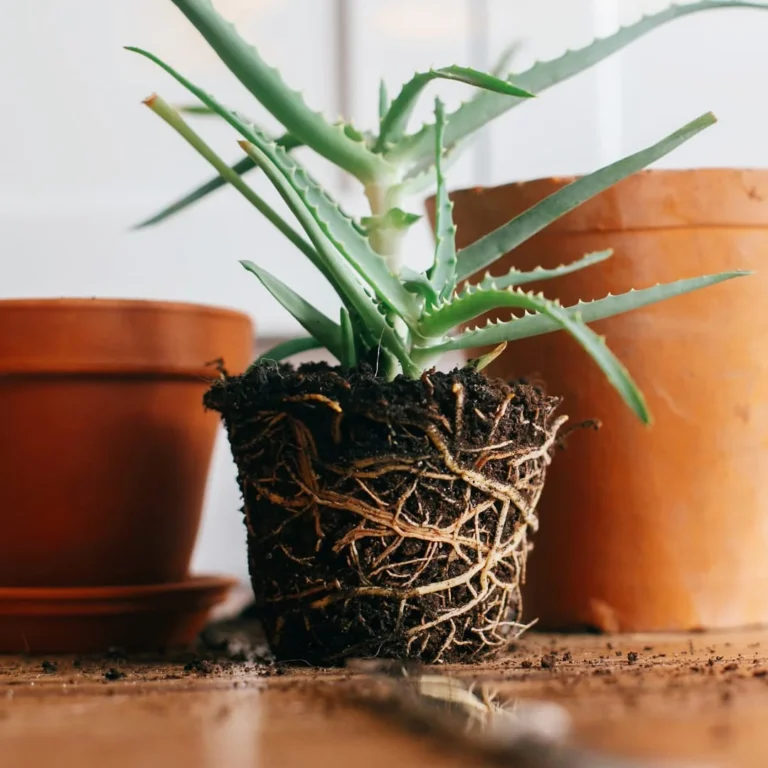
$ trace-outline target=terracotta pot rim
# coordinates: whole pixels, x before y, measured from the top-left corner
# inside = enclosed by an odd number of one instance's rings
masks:
[[[228,307],[192,302],[164,300],[126,298],[77,297],[28,297],[24,298],[0,299],[0,311],[6,308],[13,309],[27,309],[31,310],[43,308],[47,310],[59,308],[69,311],[75,310],[92,311],[119,311],[182,313],[201,315],[212,315],[242,319],[251,322],[250,316],[245,312]]]
[[[3,361],[0,371],[0,379],[17,378],[37,379],[48,378],[63,379],[67,378],[92,379],[137,379],[205,381],[213,382],[219,375],[212,366],[186,367],[176,367],[172,365],[112,364],[108,363],[89,365],[78,361],[58,363],[55,367],[43,361],[33,361],[33,362],[13,360],[9,362]]]
[[[678,169],[654,168],[641,170],[624,179],[623,182],[653,177],[680,178],[693,175],[705,175],[709,176],[726,175],[731,175],[735,173],[763,174],[768,178],[768,168],[728,166],[718,167],[711,167],[683,168]],[[567,184],[584,177],[587,173],[581,174],[569,174],[533,177],[526,179],[485,186],[478,185],[451,190],[451,194],[467,194],[472,193],[479,194],[492,191],[518,188],[526,186],[551,182],[558,184]],[[429,195],[429,200],[434,199],[434,195]]]
[[[650,169],[631,175],[584,202],[549,225],[542,233],[542,237],[595,233],[607,234],[616,232],[732,228],[765,230],[768,226],[768,169],[698,168],[694,169]],[[467,227],[467,221],[475,222],[468,227],[475,232],[479,227],[488,231],[505,223],[583,176],[552,176],[489,187],[474,187],[451,191],[451,198],[457,208],[456,222],[459,227]],[[434,217],[434,196],[425,203],[431,221]]]
[[[0,327],[5,332],[0,340],[0,376],[60,376],[77,375],[119,377],[124,375],[164,378],[212,379],[219,374],[214,360],[221,357],[230,372],[245,365],[232,358],[242,358],[243,348],[236,348],[246,332],[252,339],[254,324],[250,316],[241,311],[202,304],[138,299],[92,298],[66,298],[27,298],[0,300]],[[252,359],[252,347],[246,357]]]

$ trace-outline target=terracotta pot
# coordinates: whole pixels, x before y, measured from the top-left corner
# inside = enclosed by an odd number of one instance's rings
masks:
[[[606,631],[643,631],[734,627],[768,622],[768,517],[768,488],[761,474],[768,465],[768,373],[765,343],[768,331],[768,170],[647,171],[622,182],[548,228],[493,268],[495,274],[511,268],[551,267],[611,246],[616,254],[608,261],[556,281],[529,285],[568,304],[682,278],[740,268],[758,273],[592,325],[633,374],[646,396],[656,423],[645,428],[620,399],[582,349],[565,334],[554,333],[511,345],[488,373],[505,377],[534,376],[546,382],[549,393],[564,396],[561,412],[569,414],[571,423],[597,417],[603,429],[572,434],[566,450],[555,457],[539,507],[541,523],[528,573],[525,618],[539,617],[541,628],[570,629],[587,626]],[[468,244],[572,180],[560,178],[454,194],[460,247]]]
[[[216,371],[209,361],[222,357],[228,370],[242,371],[253,354],[252,326],[248,317],[238,312],[188,304],[118,300],[56,299],[0,301],[0,474],[0,587],[71,587],[158,584],[185,580],[198,529],[205,487],[218,421],[217,414],[205,412],[201,399]]]

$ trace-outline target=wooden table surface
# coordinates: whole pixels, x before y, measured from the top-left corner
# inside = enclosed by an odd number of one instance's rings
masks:
[[[233,768],[306,766],[312,768],[468,766],[491,764],[488,758],[473,757],[443,737],[421,733],[419,724],[405,728],[400,720],[354,698],[371,680],[346,670],[271,669],[249,662],[210,663],[206,661],[149,663],[116,658],[49,660],[6,657],[0,659],[0,767],[7,768],[138,766],[142,768]],[[601,763],[594,754],[640,759],[639,765],[652,758],[675,759],[669,765],[768,767],[768,631],[619,637],[527,635],[515,651],[501,661],[477,667],[446,667],[430,670],[494,687],[502,701],[544,700],[561,705],[570,716],[573,729],[567,743],[576,750],[537,763],[507,758],[506,765],[576,766],[627,765],[623,760]],[[580,755],[581,749],[594,751],[592,757]]]

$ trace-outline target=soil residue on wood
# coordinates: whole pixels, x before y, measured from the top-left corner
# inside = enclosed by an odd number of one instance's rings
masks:
[[[351,656],[373,655],[438,662],[477,659],[502,650],[521,629],[520,589],[531,531],[537,529],[535,511],[559,428],[566,418],[554,416],[559,401],[528,383],[509,384],[466,368],[449,373],[427,372],[418,381],[400,377],[388,383],[366,365],[348,372],[319,363],[295,369],[288,365],[260,364],[239,378],[223,376],[206,394],[205,406],[221,413],[226,424],[244,498],[251,575],[257,609],[276,657],[331,665]]]

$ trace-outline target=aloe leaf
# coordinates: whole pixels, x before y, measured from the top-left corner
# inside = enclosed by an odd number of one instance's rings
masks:
[[[487,353],[476,358],[469,360],[465,367],[474,369],[480,371],[484,369],[504,352],[507,347],[507,342],[503,342]]]
[[[154,95],[143,101],[149,108],[175,130],[205,159],[216,169],[224,180],[233,186],[286,237],[309,258],[316,262],[317,254],[311,244],[295,230],[265,201],[246,184],[205,142],[184,120],[179,113],[159,96]]]
[[[418,99],[425,87],[435,79],[445,79],[463,83],[510,97],[515,97],[523,99],[532,98],[533,94],[513,84],[509,81],[469,68],[455,65],[415,74],[412,79],[403,85],[399,94],[392,102],[381,122],[379,138],[374,148],[376,152],[383,152],[389,144],[399,141],[403,136]]]
[[[720,283],[727,280],[752,274],[748,271],[732,271],[716,274],[684,279],[639,290],[634,289],[622,294],[608,296],[594,301],[578,303],[563,309],[570,314],[578,314],[585,323],[594,322],[644,307]],[[451,351],[496,345],[505,341],[513,341],[557,331],[560,326],[549,317],[539,314],[534,314],[499,322],[491,322],[480,328],[468,329],[453,339],[425,350],[422,354],[432,356]]]
[[[378,111],[379,115],[379,121],[381,122],[389,109],[390,103],[389,97],[385,81],[381,78],[379,86]]]
[[[559,218],[623,179],[643,169],[717,121],[712,113],[706,113],[653,145],[572,182],[525,211],[510,221],[461,250],[458,255],[458,277],[460,281],[487,267]]]
[[[168,206],[156,214],[134,226],[135,230],[159,223],[182,211],[225,185],[227,181],[219,174],[191,192]],[[229,166],[232,172],[242,176],[257,167],[248,156]],[[285,134],[275,141],[288,152],[304,144],[290,134]],[[205,106],[200,107],[213,114],[217,113]]]
[[[434,305],[438,303],[439,297],[426,275],[407,266],[403,266],[400,271],[400,277],[407,290],[420,296],[426,301],[427,305]]]
[[[228,68],[253,95],[286,129],[333,163],[351,173],[365,183],[384,175],[388,166],[381,158],[368,150],[365,145],[349,138],[343,131],[332,125],[321,115],[308,107],[299,93],[288,88],[275,68],[268,66],[256,49],[240,36],[233,25],[218,13],[210,0],[172,0],[177,7],[197,29]]]
[[[214,110],[247,140],[244,150],[254,158],[247,146],[255,146],[279,169],[281,177],[290,178],[293,186],[301,188],[300,194],[310,207],[323,222],[326,236],[332,238],[334,243],[343,245],[338,249],[372,288],[384,303],[406,320],[412,322],[415,311],[412,298],[389,268],[387,264],[372,248],[357,226],[304,170],[294,162],[284,150],[278,147],[255,126],[247,123],[237,113],[230,111],[153,54],[136,49],[136,51],[160,66],[204,104]],[[337,290],[341,287],[329,277]]]
[[[398,277],[392,273],[386,261],[374,251],[368,240],[358,229],[356,225],[313,179],[283,151],[275,150],[269,156],[304,199],[325,234],[384,304],[410,324],[415,323],[416,309],[412,297],[404,287]],[[261,137],[255,136],[262,145],[258,148],[263,152],[270,146]],[[245,151],[250,155],[250,145],[241,143]]]
[[[438,336],[458,325],[490,310],[504,307],[525,309],[547,318],[556,326],[569,332],[589,353],[627,403],[643,421],[649,421],[649,416],[643,398],[628,373],[606,346],[603,340],[585,325],[579,312],[570,312],[544,297],[517,289],[496,290],[469,289],[424,318],[420,328],[424,336]],[[499,343],[512,340],[506,335]],[[509,321],[508,326],[513,325],[515,321]]]
[[[301,337],[292,339],[279,343],[258,357],[251,367],[265,361],[269,361],[278,362],[299,353],[316,349],[320,349],[324,346],[320,341],[313,337]]]
[[[291,239],[310,260],[313,265],[326,277],[337,292],[342,295],[340,286],[332,270],[328,268],[327,260],[322,257],[315,248],[291,228],[265,201],[261,201],[265,210],[259,209],[278,229]],[[225,118],[247,136],[257,137],[257,130],[254,126],[248,127],[241,121],[239,117],[227,110],[172,70],[161,63],[163,67],[168,69],[171,74],[219,114]],[[255,206],[257,200],[261,200],[242,180],[238,175],[232,175],[231,182],[234,186],[241,185],[252,195],[251,199]],[[216,169],[226,174],[230,169],[224,162],[219,159],[220,166]],[[179,116],[180,124],[187,131],[191,131]],[[266,138],[262,137],[265,143],[270,143]],[[151,103],[151,98],[146,101]]]
[[[405,175],[402,182],[393,186],[388,193],[391,198],[397,200],[405,199],[417,196],[423,196],[426,191],[434,187],[436,183],[434,164],[434,157],[429,162],[419,166],[412,166]],[[444,174],[450,169],[461,156],[466,148],[465,143],[446,148],[442,158],[442,170]]]
[[[347,260],[343,250],[344,246],[333,243],[328,234],[329,228],[320,216],[317,208],[308,200],[305,189],[297,184],[297,174],[283,170],[279,162],[280,151],[254,133],[255,140],[262,144],[264,148],[245,142],[240,143],[268,177],[297,219],[314,245],[325,265],[336,291],[351,314],[353,309],[366,335],[365,341],[372,347],[383,346],[397,358],[407,376],[419,376],[420,370],[411,360],[402,340],[389,324],[379,308],[378,302],[368,292]]]
[[[607,260],[613,253],[612,248],[602,251],[590,253],[573,262],[553,268],[538,267],[528,271],[523,271],[513,268],[504,275],[496,277],[487,273],[477,286],[484,289],[504,289],[525,284],[532,282],[558,278]]]
[[[248,271],[255,275],[270,293],[302,326],[306,331],[333,354],[340,358],[342,351],[341,327],[315,308],[284,283],[264,269],[249,260],[240,260],[241,265]]]
[[[340,319],[341,357],[340,361],[342,365],[352,369],[357,363],[357,356],[355,336],[349,313],[343,306],[340,310]]]
[[[590,68],[633,42],[666,23],[688,15],[711,9],[738,8],[768,10],[768,3],[739,0],[702,0],[684,5],[673,5],[657,13],[649,15],[607,37],[595,40],[581,49],[570,51],[551,61],[539,62],[528,70],[514,76],[515,83],[520,87],[537,94]],[[526,100],[483,91],[464,104],[447,117],[445,142],[452,146]],[[431,158],[434,141],[434,125],[427,124],[415,133],[405,137],[385,153],[385,157],[397,165],[413,163]]]
[[[178,200],[170,204],[157,213],[133,226],[132,229],[142,229],[159,223],[182,211],[213,192],[225,186],[228,182],[222,175],[218,175]],[[228,167],[236,176],[242,176],[257,166],[247,157]]]
[[[422,215],[410,213],[398,207],[394,207],[387,210],[385,214],[377,216],[361,217],[360,222],[366,234],[380,230],[392,230],[401,231],[406,230],[423,218]]]
[[[206,106],[201,104],[180,104],[175,106],[175,108],[179,113],[184,114],[198,116],[216,116],[215,112]]]
[[[436,307],[424,312],[418,328],[420,334],[426,338],[439,338],[450,332],[455,328],[487,312],[504,307],[536,310],[530,303],[530,294],[520,289],[512,289],[501,290],[494,288],[481,288],[474,286],[467,286],[463,291]]]
[[[448,195],[447,184],[442,170],[443,134],[445,120],[444,107],[440,99],[436,99],[435,108],[436,131],[435,164],[437,187],[435,206],[435,249],[433,265],[428,272],[429,281],[440,298],[446,298],[452,294],[456,285],[456,251],[455,240],[456,228],[452,217],[453,204]]]
[[[646,424],[651,424],[651,416],[644,397],[627,370],[607,346],[604,337],[599,336],[586,325],[578,313],[570,314],[561,307],[542,298],[540,312],[548,316],[570,334],[588,353],[631,410]]]

